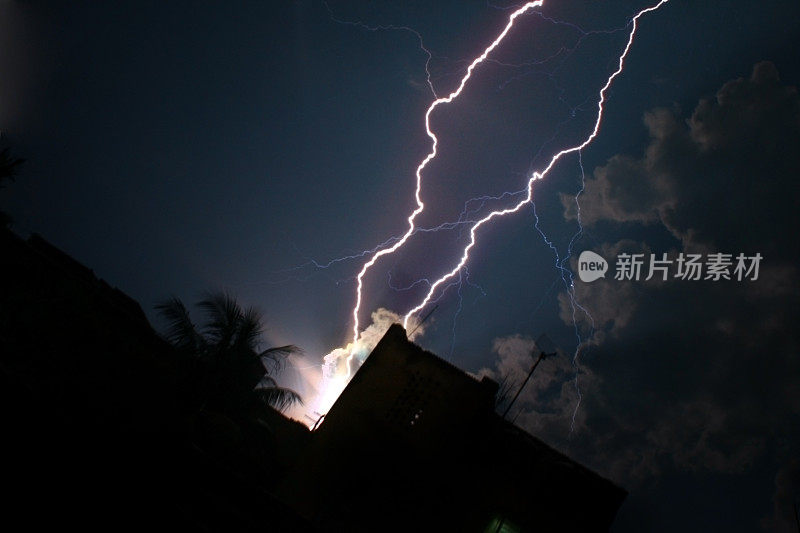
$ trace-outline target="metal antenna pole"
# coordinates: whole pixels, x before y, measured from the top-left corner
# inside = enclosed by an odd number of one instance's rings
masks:
[[[536,361],[532,367],[526,378],[510,403],[501,417],[504,419],[531,377],[537,367],[541,361],[547,357],[555,354],[556,353],[548,354],[543,351],[541,351]]]

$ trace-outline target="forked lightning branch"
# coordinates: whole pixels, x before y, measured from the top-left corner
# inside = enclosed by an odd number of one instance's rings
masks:
[[[640,10],[630,21],[631,27],[626,44],[618,59],[616,68],[608,77],[598,93],[596,118],[593,127],[583,141],[573,146],[562,149],[552,157],[547,165],[539,171],[532,172],[527,181],[527,194],[523,199],[513,206],[493,211],[474,223],[469,229],[470,240],[453,268],[431,283],[428,291],[423,300],[405,314],[403,325],[407,327],[410,318],[424,309],[432,300],[434,296],[447,281],[455,277],[469,261],[470,253],[477,243],[477,232],[481,227],[494,219],[518,212],[525,206],[530,205],[533,199],[534,182],[545,178],[561,159],[570,154],[579,153],[597,137],[601,126],[608,91],[614,80],[623,72],[626,58],[634,42],[641,17],[660,8],[669,0],[661,0],[651,6]],[[393,253],[404,245],[415,232],[415,220],[425,207],[422,197],[423,172],[427,166],[437,155],[438,139],[431,127],[430,121],[431,115],[438,107],[450,103],[460,95],[476,69],[497,48],[512,29],[517,19],[530,10],[542,7],[544,0],[538,0],[524,4],[511,13],[504,28],[485,50],[470,63],[457,88],[446,97],[437,98],[428,108],[425,115],[425,130],[432,143],[431,150],[418,166],[415,175],[415,193],[416,207],[407,218],[408,226],[406,233],[391,247],[382,249],[374,254],[365,262],[356,278],[356,302],[352,311],[353,325],[353,334],[350,352],[347,362],[347,379],[351,374],[350,364],[357,350],[359,334],[359,314],[363,298],[364,277],[373,265],[382,257]]]

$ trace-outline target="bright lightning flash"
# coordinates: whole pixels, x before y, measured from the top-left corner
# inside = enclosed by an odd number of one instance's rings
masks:
[[[568,154],[581,151],[593,141],[597,135],[601,125],[606,94],[614,79],[623,71],[625,59],[632,45],[638,25],[638,21],[641,16],[657,9],[670,0],[660,0],[657,4],[642,10],[635,15],[632,20],[632,28],[626,45],[618,60],[618,67],[609,77],[599,93],[598,112],[594,127],[591,133],[581,144],[562,150],[553,156],[549,163],[542,171],[534,172],[528,182],[526,197],[514,206],[506,209],[493,211],[475,223],[470,230],[470,242],[465,248],[458,264],[449,272],[433,283],[422,302],[408,312],[403,320],[405,327],[410,317],[418,312],[428,304],[439,286],[446,281],[456,275],[469,259],[469,253],[476,243],[476,232],[480,227],[494,218],[501,217],[518,211],[526,204],[530,203],[533,198],[533,182],[544,178],[561,158]],[[504,33],[493,44],[493,48],[510,28],[514,18],[534,5],[541,5],[541,1],[527,4],[513,13]],[[419,180],[418,178],[417,196],[419,200]],[[361,298],[360,291],[358,297],[359,303]],[[481,57],[485,58],[486,52]]]
[[[511,14],[504,29],[484,51],[470,63],[457,89],[445,97],[436,98],[427,109],[425,116],[426,133],[432,142],[431,150],[418,166],[415,173],[416,179],[415,195],[416,207],[407,219],[409,228],[392,246],[380,249],[363,265],[356,279],[357,283],[356,302],[352,312],[353,320],[353,338],[346,362],[345,384],[351,374],[351,362],[357,351],[359,332],[359,313],[361,308],[363,293],[363,278],[373,265],[382,257],[393,253],[404,245],[416,231],[415,220],[425,207],[421,195],[423,170],[437,155],[438,139],[430,125],[430,118],[434,110],[440,105],[451,102],[461,94],[476,67],[487,59],[489,55],[502,41],[512,28],[517,17],[531,9],[543,6],[544,0],[525,3]],[[554,155],[544,169],[533,172],[527,183],[527,195],[512,207],[493,211],[484,217],[474,222],[470,229],[470,239],[455,267],[430,285],[427,293],[423,300],[405,315],[403,323],[404,327],[408,327],[409,320],[431,302],[434,295],[440,287],[459,273],[469,260],[470,252],[477,242],[477,229],[493,219],[517,212],[533,200],[533,186],[535,181],[543,179],[564,156],[583,150],[596,138],[600,129],[608,90],[616,77],[623,72],[625,60],[632,46],[640,17],[659,8],[670,0],[661,0],[656,4],[643,9],[632,18],[632,27],[625,47],[618,59],[618,67],[609,77],[599,92],[597,117],[592,131],[582,143],[562,150]]]
[[[494,41],[476,58],[471,62],[457,89],[445,97],[437,98],[428,108],[425,115],[425,125],[427,134],[432,141],[431,152],[421,161],[416,170],[416,181],[415,198],[417,206],[407,220],[409,225],[408,229],[401,239],[392,246],[379,251],[368,261],[363,266],[357,277],[357,294],[356,303],[352,313],[353,319],[353,337],[352,346],[356,345],[359,333],[359,313],[362,301],[363,278],[368,271],[380,257],[391,254],[405,244],[414,231],[416,217],[425,209],[421,197],[422,172],[429,162],[435,158],[437,154],[438,139],[430,127],[430,115],[440,104],[449,103],[459,96],[463,90],[477,65],[486,60],[488,56],[501,42],[513,26],[515,19],[524,12],[534,7],[539,7],[543,4],[542,0],[527,3],[512,13],[506,26]],[[416,309],[414,313],[429,302],[433,290],[446,280],[442,279],[438,281],[429,293],[423,305]],[[347,378],[351,372],[351,362],[355,353],[352,349],[347,359]],[[455,274],[463,265],[464,261],[448,278]],[[409,315],[404,318],[404,327],[407,326]]]

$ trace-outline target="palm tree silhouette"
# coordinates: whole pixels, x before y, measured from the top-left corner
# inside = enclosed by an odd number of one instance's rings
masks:
[[[8,180],[13,182],[18,167],[26,160],[12,156],[9,148],[4,148],[0,153],[0,188],[4,187],[3,181]]]
[[[183,303],[178,298],[171,298],[155,307],[167,321],[168,326],[165,337],[176,348],[197,358],[201,362],[204,403],[212,402],[216,407],[236,416],[267,405],[282,411],[295,404],[302,404],[302,398],[293,390],[279,386],[273,377],[281,371],[288,355],[300,352],[299,347],[288,345],[260,350],[262,330],[262,319],[260,313],[252,307],[243,309],[232,296],[222,293],[210,293],[196,305],[203,311],[207,319],[201,330],[196,327]]]

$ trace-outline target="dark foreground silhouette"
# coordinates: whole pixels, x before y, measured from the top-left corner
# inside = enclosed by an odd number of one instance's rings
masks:
[[[274,385],[262,364],[249,332],[235,350],[219,355],[220,346],[234,347],[234,340],[222,345],[193,337],[190,328],[166,341],[154,332],[137,303],[37,236],[25,241],[6,230],[0,230],[0,383],[4,449],[4,522],[23,524],[25,529],[77,526],[84,530],[156,529],[222,531],[607,531],[625,492],[502,419],[494,411],[497,384],[477,380],[408,341],[401,326],[391,327],[314,433],[268,406],[275,393],[257,393],[255,384]],[[221,317],[246,315],[223,297],[208,300]],[[242,364],[220,364],[222,360],[241,360]]]
[[[233,415],[208,399],[207,390],[199,386],[206,376],[203,363],[195,356],[173,347],[153,330],[137,302],[95,277],[94,273],[36,235],[25,241],[6,230],[0,230],[0,395],[0,415],[4,453],[2,523],[21,523],[26,530],[77,525],[84,530],[116,530],[128,528],[229,531],[301,531],[310,529],[272,495],[272,480],[285,475],[286,451],[296,445],[293,439],[308,438],[308,429],[283,417],[273,409],[262,409],[257,420]]]

